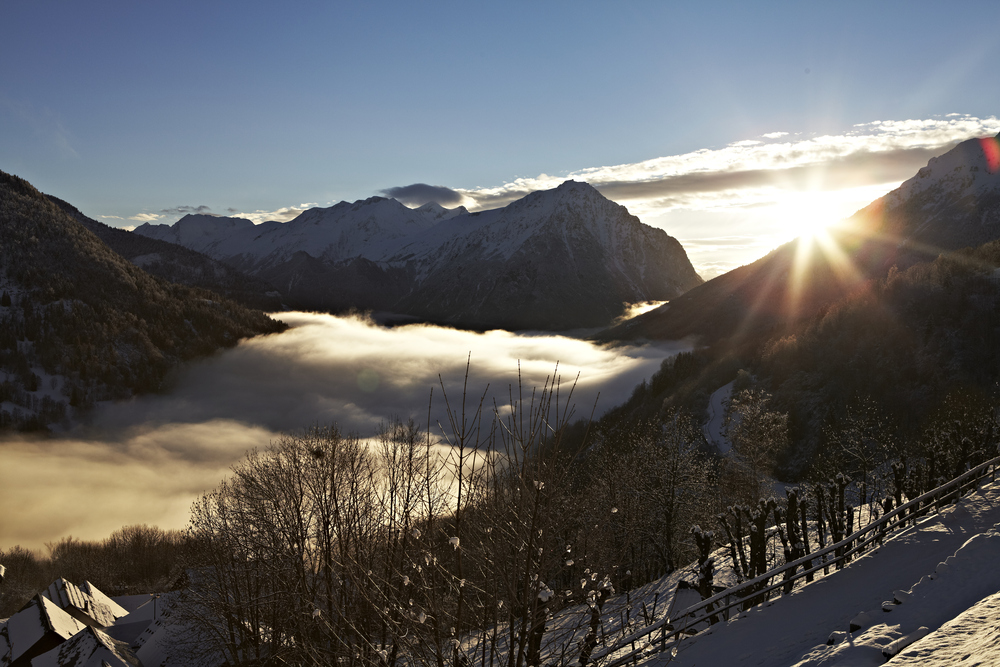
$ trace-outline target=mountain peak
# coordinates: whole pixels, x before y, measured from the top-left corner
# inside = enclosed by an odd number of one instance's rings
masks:
[[[441,215],[450,210],[435,201],[430,201],[416,208],[415,210],[433,215]]]
[[[571,193],[575,195],[591,195],[595,194],[603,198],[599,191],[587,182],[568,179],[558,186],[552,191],[564,194]]]
[[[430,219],[437,220],[446,220],[456,216],[468,213],[468,211],[464,206],[460,206],[450,209],[445,207],[434,201],[430,201],[415,209],[417,211],[423,214]]]
[[[988,191],[1000,192],[1000,149],[997,145],[997,138],[984,137],[965,140],[942,155],[930,159],[927,165],[887,196],[886,203],[891,207],[899,206],[916,197],[960,197],[970,195],[979,196]]]
[[[554,188],[543,190],[537,190],[520,199],[513,202],[506,207],[510,211],[525,209],[535,209],[540,206],[558,208],[569,206],[572,207],[579,202],[615,204],[602,195],[598,190],[588,183],[574,180],[567,180]]]

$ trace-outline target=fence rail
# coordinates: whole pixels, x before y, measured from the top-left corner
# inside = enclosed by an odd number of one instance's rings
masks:
[[[770,593],[787,586],[793,588],[797,581],[821,569],[847,562],[853,555],[862,551],[897,527],[938,510],[946,503],[961,496],[974,487],[978,488],[984,478],[991,476],[994,482],[1000,457],[996,457],[969,470],[965,473],[901,505],[840,541],[773,569],[753,579],[740,583],[683,610],[676,619],[663,618],[619,640],[611,646],[594,653],[590,662],[595,664],[610,658],[602,667],[616,667],[648,654],[665,651],[670,641],[680,641],[688,629],[713,617],[728,617],[731,609],[740,605],[746,609],[766,601]],[[834,554],[841,549],[841,555]]]

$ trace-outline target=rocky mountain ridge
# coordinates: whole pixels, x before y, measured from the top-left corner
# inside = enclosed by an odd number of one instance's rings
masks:
[[[989,137],[967,140],[942,156],[933,159],[914,176],[857,215],[872,220],[868,223],[878,231],[899,240],[900,261],[910,264],[913,260],[932,258],[942,252],[977,246],[1000,238],[1000,136],[993,138]]]
[[[622,313],[625,303],[671,299],[702,282],[679,243],[663,231],[643,224],[624,207],[607,200],[588,184],[569,181],[552,190],[535,192],[503,208],[471,213],[462,208],[448,210],[433,203],[412,210],[394,200],[379,197],[307,211],[288,223],[269,222],[254,226],[249,220],[188,215],[173,225],[141,225],[134,233],[185,245],[270,282],[294,305],[334,311],[351,308],[385,310],[425,320],[475,328],[542,329],[556,330],[606,325]]]

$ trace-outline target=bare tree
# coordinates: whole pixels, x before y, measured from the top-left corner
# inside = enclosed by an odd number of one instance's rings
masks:
[[[739,502],[744,505],[753,505],[760,498],[769,498],[772,494],[770,486],[777,455],[788,447],[788,415],[768,409],[772,397],[765,390],[752,388],[740,391],[732,397],[726,410],[725,419],[726,435],[732,443],[735,458],[731,459],[727,475],[729,488]]]
[[[188,620],[204,628],[203,641],[234,666],[283,661],[304,664],[394,665],[399,661],[424,665],[467,664],[475,649],[513,667],[540,664],[547,617],[554,600],[545,578],[558,569],[560,554],[557,525],[568,509],[564,490],[570,462],[561,455],[560,441],[571,412],[556,376],[526,399],[512,389],[510,405],[485,412],[482,397],[467,410],[465,390],[460,404],[452,405],[445,394],[446,420],[440,439],[398,420],[382,426],[374,439],[365,442],[329,427],[282,438],[266,450],[251,452],[216,490],[202,497],[192,508],[190,533],[198,568],[188,598]],[[472,649],[459,639],[478,634],[480,641]]]

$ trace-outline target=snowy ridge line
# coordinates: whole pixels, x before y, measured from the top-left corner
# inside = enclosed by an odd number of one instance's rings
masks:
[[[678,616],[679,624],[674,626],[666,616],[619,640],[616,644],[594,653],[590,662],[596,663],[661,630],[663,634],[659,639],[648,641],[607,663],[602,667],[615,667],[638,658],[643,655],[666,651],[668,640],[672,638],[683,639],[682,634],[689,626],[701,623],[713,616],[717,616],[755,597],[763,596],[762,604],[770,592],[781,588],[821,569],[845,561],[880,537],[884,537],[888,530],[913,519],[922,518],[941,509],[937,506],[924,506],[925,513],[915,516],[906,512],[956,489],[961,497],[962,485],[974,479],[978,482],[988,476],[988,470],[992,465],[994,481],[1000,460],[998,456],[975,467],[936,488],[908,501],[842,540],[798,559],[773,569],[754,579],[738,584],[683,610]],[[858,541],[870,533],[867,538],[839,556],[815,565],[759,590],[752,589],[789,570],[793,571],[799,567]],[[905,515],[893,524],[886,525],[901,515]],[[723,603],[715,608],[715,603]]]

